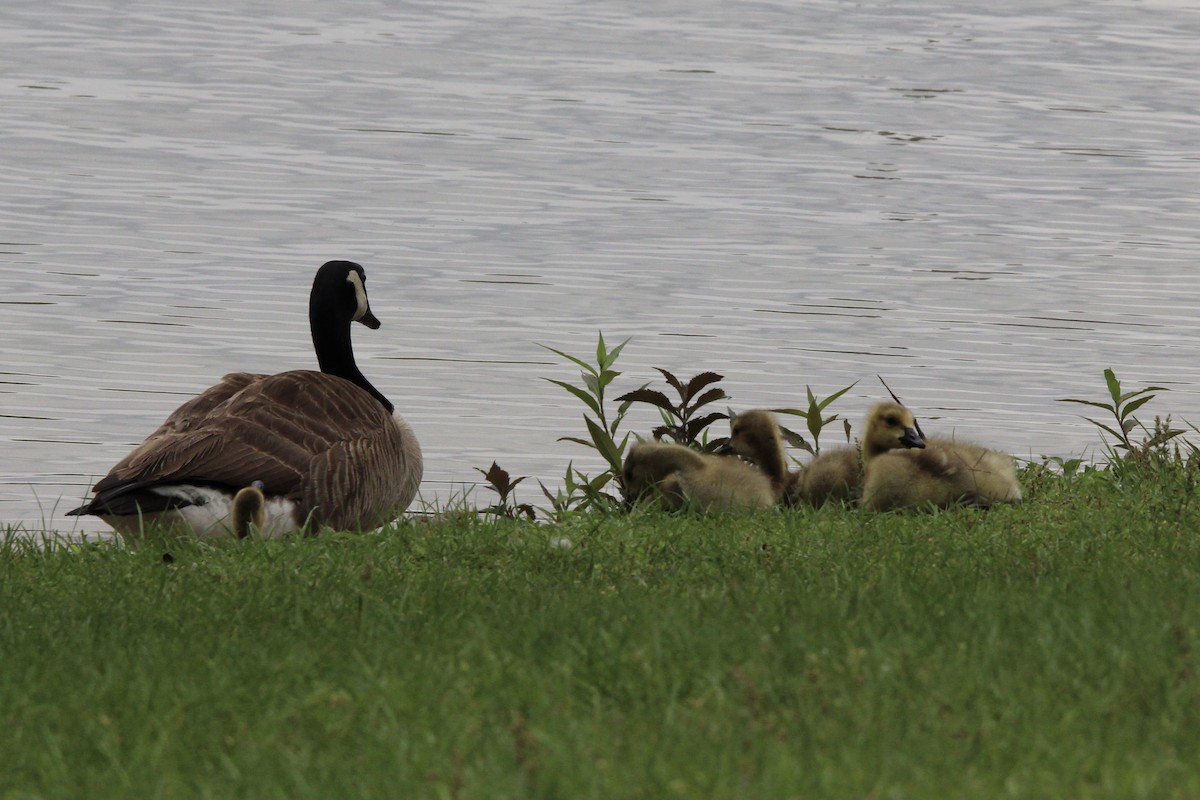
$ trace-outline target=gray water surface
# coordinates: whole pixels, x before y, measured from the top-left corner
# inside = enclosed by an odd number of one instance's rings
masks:
[[[1103,398],[1105,366],[1136,387],[1155,382],[1171,389],[1146,409],[1200,421],[1197,352],[1200,263],[1200,8],[1172,2],[1014,3],[984,10],[953,3],[444,2],[226,3],[210,9],[172,0],[103,4],[11,0],[0,7],[0,222],[0,522],[83,533],[107,529],[60,515],[174,407],[230,371],[313,367],[305,307],[313,270],[331,257],[363,262],[381,331],[355,330],[360,365],[417,429],[427,457],[423,498],[438,503],[461,493],[491,461],[557,487],[567,463],[598,472],[600,458],[557,437],[583,434],[582,405],[540,377],[577,380],[575,369],[537,344],[587,356],[601,329],[611,344],[633,337],[620,360],[617,393],[659,378],[655,366],[684,375],[716,369],[735,408],[801,405],[806,384],[822,395],[860,381],[835,408],[857,421],[882,393],[881,374],[933,431],[976,438],[1020,456],[1102,454],[1099,435],[1062,397]],[[647,432],[657,418],[639,411],[630,427]],[[532,479],[520,499],[541,499]]]

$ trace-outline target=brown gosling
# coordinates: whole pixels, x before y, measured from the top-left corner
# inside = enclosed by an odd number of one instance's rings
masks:
[[[1022,499],[1013,459],[1007,455],[966,442],[944,439],[924,439],[910,410],[898,404],[887,402],[876,405],[868,416],[862,443],[862,457],[864,468],[862,503],[866,508],[882,511],[915,507],[949,508],[958,505],[989,507],[1000,502],[1015,503]]]
[[[758,468],[770,479],[776,502],[791,506],[797,501],[802,478],[801,471],[789,471],[781,430],[772,414],[764,410],[752,410],[740,413],[730,412],[730,435],[727,449]]]
[[[231,527],[235,535],[240,539],[246,538],[252,534],[263,535],[266,519],[266,499],[263,491],[264,483],[256,480],[249,486],[243,488],[237,492],[231,504]]]
[[[652,442],[639,442],[631,447],[624,462],[622,478],[626,502],[630,507],[641,504],[666,510],[694,509],[701,512],[740,509],[767,508],[775,505],[776,497],[771,481],[761,470],[736,458],[704,454],[682,445]]]

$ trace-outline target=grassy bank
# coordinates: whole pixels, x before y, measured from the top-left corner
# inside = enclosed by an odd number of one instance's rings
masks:
[[[32,547],[13,540],[0,549],[0,720],[4,737],[0,793],[5,798],[149,797],[662,798],[1200,797],[1200,540],[1193,471],[1176,465],[1152,470],[1027,476],[1027,503],[991,511],[873,515],[839,508],[708,519],[577,514],[558,526],[474,519],[402,527],[376,535],[207,545],[177,541],[130,551],[115,545]]]

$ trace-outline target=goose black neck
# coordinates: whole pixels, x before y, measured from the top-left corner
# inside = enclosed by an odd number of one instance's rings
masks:
[[[356,364],[351,341],[350,328],[351,320],[331,320],[322,316],[319,308],[310,308],[310,323],[314,346],[321,371],[351,381],[372,395],[391,414],[394,410],[393,404],[367,380]]]

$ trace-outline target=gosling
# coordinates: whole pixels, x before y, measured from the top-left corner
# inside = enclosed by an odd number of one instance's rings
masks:
[[[237,492],[231,505],[230,517],[232,530],[239,540],[246,538],[252,534],[263,535],[266,517],[266,502],[263,490],[264,486],[263,482],[256,480],[249,486],[243,488]]]
[[[803,471],[797,495],[806,502],[817,507],[832,502],[852,503],[858,499],[862,488],[863,472],[860,448],[846,446],[825,452],[811,460]]]
[[[693,509],[700,512],[766,508],[775,505],[776,495],[770,478],[758,468],[734,458],[701,453],[682,445],[652,442],[641,442],[631,446],[623,466],[622,480],[627,506],[641,504],[666,510]]]
[[[1013,459],[1008,455],[966,442],[943,439],[924,439],[911,412],[899,404],[887,402],[876,405],[868,415],[862,442],[862,459],[864,467],[862,503],[865,508],[881,511],[917,507],[947,508],[959,505],[990,507],[996,504],[1021,502],[1022,496]]]
[[[755,466],[769,478],[776,503],[791,506],[798,500],[802,478],[802,471],[789,471],[781,430],[771,413],[764,410],[752,410],[740,413],[730,412],[730,438],[725,448]]]

